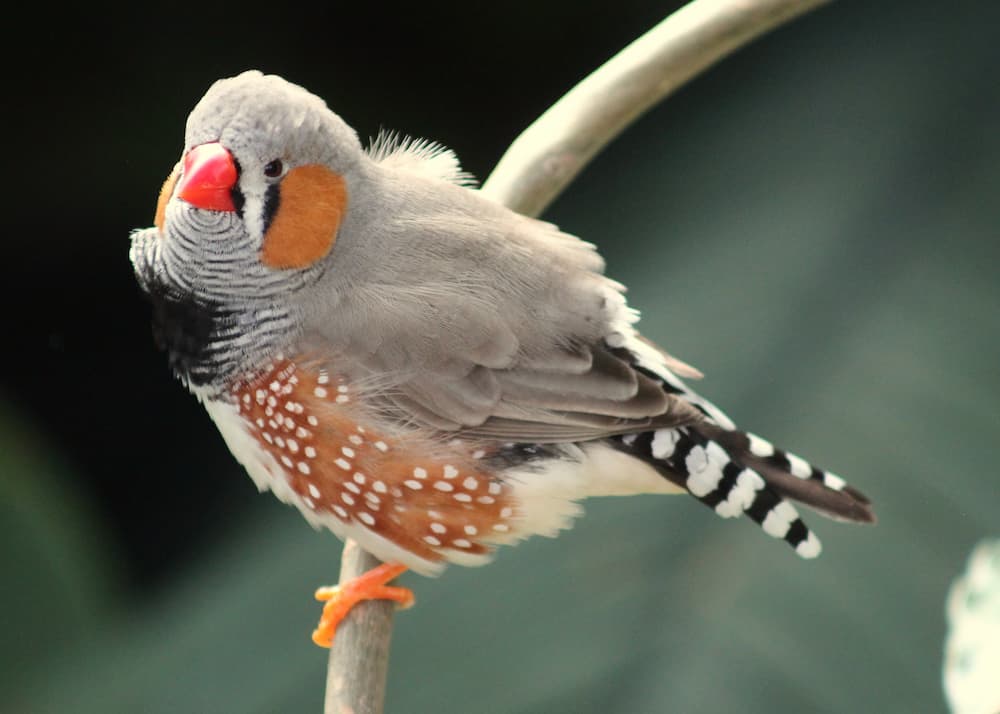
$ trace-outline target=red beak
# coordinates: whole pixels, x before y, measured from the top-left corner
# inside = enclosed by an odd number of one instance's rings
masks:
[[[214,142],[193,147],[184,157],[182,174],[176,188],[176,196],[196,207],[209,210],[222,211],[236,211],[232,196],[232,190],[236,183],[238,174],[232,155],[220,143]]]

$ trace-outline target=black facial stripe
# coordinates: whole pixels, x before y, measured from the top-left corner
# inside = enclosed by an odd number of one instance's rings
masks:
[[[243,217],[243,210],[245,203],[245,197],[239,187],[239,179],[242,174],[242,167],[237,159],[233,156],[233,162],[236,170],[237,180],[230,191],[232,200],[238,216],[241,220]]]
[[[264,233],[266,234],[279,207],[280,201],[280,193],[279,184],[275,183],[268,186],[265,193],[263,209],[263,225]]]
[[[245,203],[245,198],[243,194],[239,189],[237,185],[234,185],[230,191],[232,200],[238,216],[242,219],[243,217],[243,210]]]

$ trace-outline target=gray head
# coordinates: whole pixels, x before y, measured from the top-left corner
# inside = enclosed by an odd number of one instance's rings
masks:
[[[188,118],[183,156],[161,191],[156,227],[134,233],[131,256],[139,282],[157,306],[182,304],[189,323],[191,310],[210,317],[214,333],[226,328],[235,334],[234,320],[247,329],[240,339],[263,349],[259,328],[272,320],[293,324],[295,316],[282,296],[314,281],[323,270],[323,259],[331,250],[347,207],[349,187],[364,155],[355,132],[330,110],[321,99],[279,77],[251,71],[214,83]]]

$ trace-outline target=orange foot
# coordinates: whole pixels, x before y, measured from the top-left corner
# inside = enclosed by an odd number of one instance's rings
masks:
[[[316,599],[325,603],[320,621],[312,636],[313,642],[322,647],[330,647],[334,638],[337,627],[353,606],[364,600],[375,599],[385,599],[397,602],[401,608],[408,608],[414,604],[414,595],[410,589],[399,587],[387,586],[386,583],[403,573],[408,568],[399,564],[383,564],[341,585],[321,587],[315,593]]]

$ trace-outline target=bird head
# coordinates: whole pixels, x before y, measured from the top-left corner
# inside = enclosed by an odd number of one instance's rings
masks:
[[[279,77],[251,71],[214,83],[188,117],[183,155],[162,187],[152,228],[134,232],[130,256],[140,285],[157,306],[170,306],[168,322],[187,321],[189,325],[174,325],[167,332],[184,332],[184,340],[210,342],[213,332],[234,331],[234,320],[245,325],[244,343],[255,344],[254,331],[268,325],[266,315],[279,314],[291,321],[288,296],[319,278],[346,216],[352,186],[364,155],[355,132],[328,108],[321,99]]]
[[[155,217],[156,235],[147,237],[159,245],[160,259],[177,264],[170,273],[178,278],[179,286],[207,300],[225,300],[230,297],[253,298],[275,293],[278,287],[306,279],[333,247],[349,201],[349,178],[361,160],[362,150],[355,132],[327,108],[319,98],[280,78],[251,71],[215,83],[188,116],[184,153],[161,190]],[[211,279],[213,275],[240,276],[241,281],[227,280],[225,286]]]

